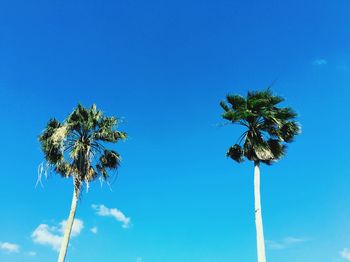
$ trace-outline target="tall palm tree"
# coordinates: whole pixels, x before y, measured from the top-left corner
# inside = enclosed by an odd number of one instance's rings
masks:
[[[91,108],[86,108],[79,104],[67,118],[62,123],[55,119],[51,119],[48,123],[45,129],[39,137],[40,144],[46,160],[50,168],[60,175],[65,178],[72,178],[73,184],[73,194],[71,207],[64,234],[58,259],[61,262],[65,260],[69,240],[76,211],[77,202],[84,183],[88,186],[90,182],[98,178],[107,179],[109,175],[108,171],[117,169],[120,163],[120,155],[115,151],[105,148],[106,142],[115,143],[126,138],[126,133],[115,130],[118,123],[116,117],[104,117],[102,111],[99,111],[94,104]]]
[[[300,128],[295,119],[298,115],[289,107],[277,107],[278,104],[284,101],[282,97],[273,95],[269,88],[265,91],[248,92],[246,99],[239,95],[227,95],[226,100],[219,103],[224,110],[222,117],[233,124],[237,124],[243,126],[245,130],[234,145],[230,147],[226,155],[240,164],[246,158],[254,163],[254,185],[255,207],[255,218],[257,241],[257,248],[258,262],[266,262],[261,206],[260,197],[260,163],[270,165],[284,156],[286,149],[286,144],[292,142],[293,138],[299,133]]]

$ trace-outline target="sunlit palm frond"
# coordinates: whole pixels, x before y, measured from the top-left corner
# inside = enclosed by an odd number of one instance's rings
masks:
[[[278,104],[284,101],[282,97],[274,95],[270,89],[262,91],[249,91],[246,98],[238,95],[228,95],[226,98],[227,103],[223,101],[220,104],[224,110],[222,117],[234,124],[238,124],[247,128],[238,140],[239,142],[230,148],[226,155],[238,162],[242,162],[244,156],[252,161],[260,161],[267,164],[271,164],[284,156],[286,148],[286,144],[292,142],[294,137],[300,132],[300,128],[294,119],[298,116],[291,107],[277,107]]]
[[[89,108],[85,108],[80,103],[67,118],[62,124],[55,119],[51,119],[48,123],[45,129],[39,137],[40,144],[45,156],[46,161],[52,166],[55,172],[65,177],[73,176],[79,188],[84,181],[91,181],[101,176],[106,179],[108,178],[108,170],[117,169],[120,163],[120,157],[118,153],[112,150],[106,149],[107,143],[116,143],[117,141],[126,139],[127,134],[116,129],[118,120],[114,117],[107,117],[94,105]]]

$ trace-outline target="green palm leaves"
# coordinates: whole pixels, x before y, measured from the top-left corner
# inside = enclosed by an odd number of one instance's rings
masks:
[[[278,104],[285,100],[281,97],[273,95],[269,88],[265,91],[248,92],[246,99],[239,95],[227,95],[226,100],[219,103],[224,110],[222,117],[230,122],[244,126],[246,130],[239,138],[237,143],[230,147],[226,155],[238,162],[243,162],[245,157],[249,160],[270,164],[284,156],[286,148],[286,144],[292,142],[294,137],[300,132],[300,128],[295,119],[297,115],[290,107],[277,107]]]
[[[77,189],[80,189],[82,182],[89,182],[99,177],[108,178],[108,171],[115,169],[119,166],[120,160],[120,156],[117,152],[105,148],[106,142],[114,143],[127,138],[126,133],[116,130],[118,122],[116,118],[103,116],[102,111],[98,110],[94,104],[91,108],[86,108],[79,104],[63,123],[55,119],[51,119],[48,123],[43,133],[38,137],[47,162],[53,167],[56,172],[65,177],[73,176]]]

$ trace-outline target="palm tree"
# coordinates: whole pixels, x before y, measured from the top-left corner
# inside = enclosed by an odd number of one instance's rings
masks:
[[[257,248],[258,262],[266,262],[261,206],[260,197],[260,163],[270,165],[284,156],[286,149],[286,144],[292,142],[293,138],[299,133],[300,128],[295,119],[298,115],[289,107],[277,107],[278,104],[285,100],[282,97],[273,95],[269,88],[265,91],[248,92],[246,99],[239,95],[227,95],[226,100],[219,103],[224,110],[222,117],[233,124],[237,124],[243,126],[245,130],[234,145],[228,149],[227,156],[239,163],[243,162],[245,157],[254,163],[254,185],[255,207],[255,218],[257,241]]]
[[[55,119],[51,119],[48,123],[45,129],[39,137],[40,144],[48,166],[55,172],[65,178],[72,178],[74,188],[71,207],[63,238],[59,255],[58,260],[60,262],[65,260],[68,245],[71,232],[76,211],[77,202],[84,183],[88,186],[90,182],[98,178],[106,180],[109,176],[109,171],[117,169],[120,163],[120,155],[115,151],[105,148],[106,142],[115,143],[126,138],[126,133],[115,130],[118,123],[116,117],[105,117],[101,111],[97,109],[95,105],[90,108],[86,108],[79,104],[68,117],[65,121],[61,122]]]

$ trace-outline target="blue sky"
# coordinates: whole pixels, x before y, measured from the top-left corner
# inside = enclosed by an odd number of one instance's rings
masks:
[[[262,167],[262,204],[268,262],[338,262],[350,260],[350,170],[348,162],[349,135],[350,60],[349,1],[102,1],[12,1],[0,2],[0,88],[2,129],[1,172],[0,261],[54,261],[57,256],[54,246],[60,236],[61,222],[67,218],[72,194],[72,183],[54,175],[43,181],[44,187],[35,187],[38,166],[44,160],[37,139],[49,118],[54,117],[63,120],[79,101],[89,107],[93,102],[108,115],[114,115],[124,118],[119,128],[129,133],[129,139],[115,147],[123,156],[123,163],[110,189],[105,185],[101,188],[98,181],[81,197],[76,217],[80,219],[69,247],[68,261],[173,262],[250,262],[256,260],[253,190],[253,168],[251,162],[239,165],[225,157],[225,152],[242,130],[233,126],[220,127],[221,122],[219,102],[228,93],[245,94],[248,90],[265,88],[274,81],[273,91],[286,98],[286,103],[296,109],[304,131],[289,148],[287,157],[272,167]]]

